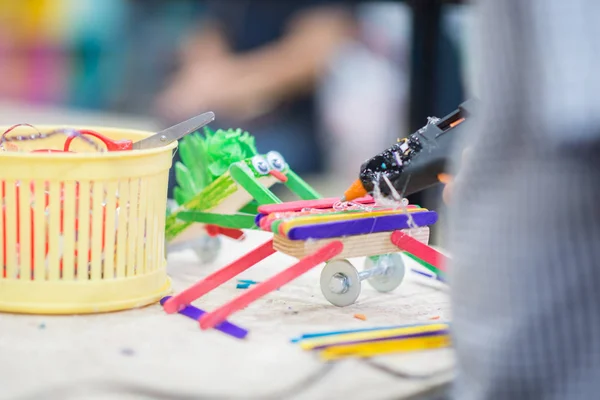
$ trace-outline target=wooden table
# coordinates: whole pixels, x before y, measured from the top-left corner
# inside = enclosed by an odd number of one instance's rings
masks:
[[[302,351],[288,340],[302,333],[325,330],[422,322],[438,317],[440,321],[450,320],[450,312],[447,294],[412,275],[392,294],[380,294],[365,284],[357,303],[345,308],[333,307],[320,294],[318,279],[321,270],[317,268],[233,316],[232,320],[251,331],[246,341],[238,341],[215,331],[201,331],[196,323],[180,315],[167,315],[158,304],[132,311],[90,316],[31,316],[0,314],[0,399],[149,399],[219,399],[223,398],[264,399],[399,399],[425,395],[434,388],[448,383],[452,376],[453,352],[449,349],[377,358],[373,364],[355,360],[342,361],[330,366],[325,365],[312,354]],[[104,125],[152,130],[157,128],[153,121],[123,116],[40,108],[28,108],[0,102],[0,124],[12,124],[16,122]],[[252,231],[247,240],[241,243],[224,240],[221,255],[212,265],[200,266],[193,251],[187,250],[169,255],[168,268],[176,292],[183,289],[267,239],[268,233]],[[244,273],[240,278],[260,281],[294,261],[288,256],[278,253]],[[213,309],[240,292],[233,281],[194,303],[201,308]],[[354,313],[365,314],[366,322],[353,318]]]
[[[384,357],[374,359],[375,366],[359,360],[346,360],[328,366],[290,342],[291,338],[306,332],[431,321],[438,316],[440,322],[450,318],[447,295],[438,288],[429,286],[413,274],[392,294],[380,294],[365,284],[357,303],[345,308],[333,307],[322,297],[318,283],[319,267],[234,315],[231,321],[251,330],[245,342],[233,339],[217,331],[201,331],[197,323],[178,314],[168,315],[157,305],[131,311],[91,316],[29,316],[0,314],[0,353],[4,362],[0,364],[0,399],[65,399],[224,398],[288,398],[313,400],[337,398],[374,400],[409,398],[448,382],[452,375],[453,353],[448,349]],[[168,268],[176,290],[181,290],[270,237],[266,232],[252,232],[244,243],[225,241],[222,254],[212,265],[200,266],[191,251],[170,254]],[[246,272],[238,278],[260,281],[295,260],[279,252]],[[200,308],[213,309],[240,292],[233,280],[194,303]],[[410,379],[407,375],[426,375],[437,372],[427,379]],[[353,318],[354,313],[365,314],[367,321]]]

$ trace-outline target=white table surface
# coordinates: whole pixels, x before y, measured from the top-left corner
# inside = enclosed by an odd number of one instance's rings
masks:
[[[333,307],[323,297],[318,286],[319,266],[308,273],[232,316],[230,320],[251,331],[245,341],[237,340],[217,331],[202,331],[195,322],[179,314],[167,315],[158,304],[125,312],[86,316],[32,316],[0,314],[0,399],[114,399],[182,398],[197,399],[242,398],[311,399],[398,399],[417,394],[452,378],[453,352],[448,349],[381,357],[373,360],[401,374],[425,375],[438,371],[443,371],[428,379],[406,379],[381,371],[361,361],[347,360],[336,362],[328,372],[315,355],[302,350],[289,339],[308,332],[433,321],[430,319],[439,316],[439,321],[449,320],[450,314],[446,292],[413,274],[394,292],[381,295],[365,283],[357,303],[345,308]],[[168,266],[176,292],[181,290],[269,238],[269,233],[252,232],[244,242],[224,241],[221,255],[210,265],[200,266],[191,250],[170,254]],[[242,274],[239,278],[262,280],[294,262],[293,258],[277,253]],[[241,292],[232,280],[194,303],[200,308],[211,310]],[[314,382],[302,383],[308,376],[321,373],[325,375]],[[355,319],[354,313],[363,313],[367,321]],[[293,389],[294,397],[288,390],[299,383],[302,387]]]
[[[234,315],[230,320],[250,330],[250,336],[242,342],[215,331],[201,331],[195,322],[181,315],[166,315],[159,305],[104,315],[55,317],[0,314],[0,399],[196,399],[240,398],[245,399],[397,399],[409,397],[450,380],[454,354],[449,349],[375,358],[377,363],[396,371],[396,376],[360,361],[350,360],[335,363],[330,370],[313,355],[290,343],[291,338],[306,332],[433,321],[429,318],[440,317],[439,321],[450,320],[448,297],[444,291],[411,274],[397,291],[382,295],[365,284],[357,303],[345,308],[334,307],[323,298],[318,285],[320,266],[303,276]],[[160,128],[153,120],[119,115],[30,106],[0,101],[0,124],[31,123],[102,125],[151,130]],[[168,265],[175,291],[180,291],[268,238],[267,233],[253,232],[245,242],[225,241],[220,257],[210,265],[200,266],[192,250],[170,254]],[[293,258],[277,253],[238,277],[260,281],[292,263]],[[194,303],[199,307],[210,310],[241,293],[233,280]],[[428,379],[401,378],[400,375],[426,375],[440,371]],[[367,318],[366,322],[353,318],[354,313],[363,313]],[[321,379],[308,379],[320,375]]]

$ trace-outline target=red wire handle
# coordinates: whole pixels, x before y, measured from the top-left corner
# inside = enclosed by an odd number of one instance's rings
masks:
[[[125,139],[126,140],[113,140],[97,132],[90,130],[80,130],[78,134],[84,135],[88,135],[93,137],[101,141],[106,147],[108,151],[118,151],[133,150],[133,141]],[[70,136],[65,140],[63,151],[66,152],[70,151],[70,145],[73,140],[77,136]]]

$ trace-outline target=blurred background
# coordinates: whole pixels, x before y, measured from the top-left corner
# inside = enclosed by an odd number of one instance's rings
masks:
[[[355,177],[362,162],[425,124],[428,116],[441,117],[455,109],[473,90],[472,78],[477,67],[470,62],[470,6],[459,1],[427,0],[402,1],[306,0],[0,0],[0,123],[47,123],[101,125],[157,130],[210,109],[218,115],[214,127],[240,127],[255,134],[259,151],[278,150],[293,168],[325,196],[339,196]],[[432,189],[410,200],[426,207],[440,210],[440,190]]]

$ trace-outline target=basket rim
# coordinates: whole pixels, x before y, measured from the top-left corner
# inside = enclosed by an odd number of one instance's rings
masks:
[[[0,157],[15,158],[52,159],[54,160],[61,159],[67,159],[71,160],[97,158],[95,159],[118,158],[122,158],[125,154],[128,156],[140,156],[156,154],[175,149],[178,145],[178,140],[167,145],[155,148],[126,151],[98,152],[60,153],[52,153],[50,154],[41,152],[37,153],[27,152],[12,152],[10,151],[0,152]],[[158,133],[150,131],[116,127],[112,126],[86,125],[77,124],[69,127],[76,129],[85,129],[94,130],[102,132],[111,131],[117,131],[120,133],[129,133],[136,137],[132,140],[140,140]],[[64,127],[64,125],[52,124],[36,124],[35,127],[41,130],[49,130]],[[9,128],[13,125],[0,125],[0,130]]]

